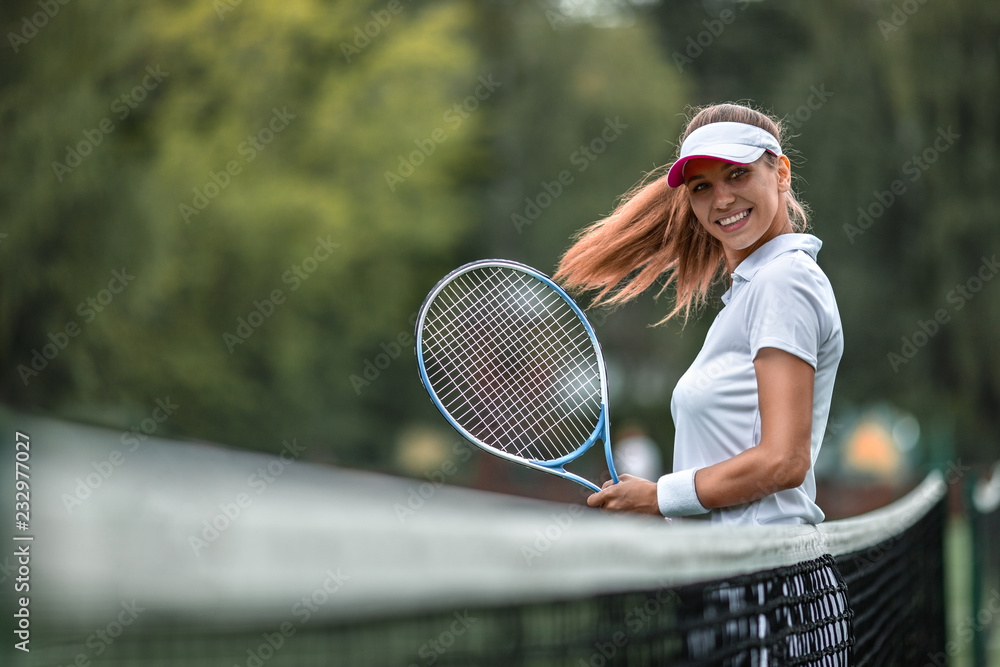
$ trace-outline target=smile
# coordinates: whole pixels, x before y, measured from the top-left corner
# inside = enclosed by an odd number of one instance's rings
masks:
[[[717,221],[722,227],[727,228],[737,224],[745,220],[750,214],[752,209],[748,209],[719,220]]]

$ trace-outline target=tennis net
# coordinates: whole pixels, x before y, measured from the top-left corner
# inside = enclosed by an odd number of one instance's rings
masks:
[[[305,464],[288,455],[283,458],[149,438],[137,450],[111,457],[122,448],[120,434],[56,422],[24,420],[16,427],[31,435],[37,486],[33,486],[32,650],[4,664],[217,665],[251,667],[282,665],[520,665],[526,667],[632,665],[923,665],[945,645],[942,549],[946,484],[935,473],[897,503],[859,517],[812,526],[722,528],[703,523],[609,516],[574,505],[543,503],[412,480]]]

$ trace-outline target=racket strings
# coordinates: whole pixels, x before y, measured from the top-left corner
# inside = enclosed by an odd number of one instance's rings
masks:
[[[530,378],[528,385],[530,388],[538,384],[539,378],[531,376],[543,376],[551,373],[550,369],[553,365],[553,359],[542,357],[538,364],[543,367],[541,371],[533,372],[526,368],[514,369],[526,377]],[[499,369],[495,367],[495,361],[492,360],[486,364],[486,374],[492,376],[496,376]],[[521,412],[526,408],[530,408],[530,406],[524,404],[523,400],[514,406],[512,410],[508,410],[508,417],[513,413]],[[497,423],[497,430],[509,427],[509,419],[505,420],[501,416],[493,415],[496,419]],[[525,331],[515,331],[514,333],[518,335],[524,335]],[[468,372],[468,368],[459,368],[459,372]],[[496,396],[496,400],[503,400],[504,396]],[[541,413],[540,419],[545,419],[545,413]],[[553,401],[553,395],[548,397],[550,403]],[[506,347],[510,348],[509,341]],[[446,400],[450,397],[445,396]]]
[[[512,426],[511,421],[511,416],[522,410],[532,408],[522,400],[507,409],[506,420],[503,415],[492,414],[491,416],[496,418],[496,428],[490,430],[491,434],[497,434],[504,429],[508,429]],[[542,413],[536,421],[546,420],[546,417],[552,417],[551,412],[558,406],[554,405],[555,396],[547,396],[550,407],[549,414]],[[523,329],[513,332],[515,335],[509,336],[503,347],[509,350],[511,341],[515,339],[520,335],[530,334],[530,331],[526,331]],[[538,365],[548,368],[554,366],[554,359],[542,357],[538,361]],[[581,435],[585,437],[588,434],[577,429],[576,433],[563,433],[563,437],[576,438],[578,443]],[[500,369],[495,367],[494,363],[488,363],[486,370],[491,375],[497,373]],[[545,449],[550,456],[555,456],[562,455],[562,452],[553,452],[550,446]],[[525,429],[529,432],[538,431],[537,425],[530,425]],[[532,375],[527,368],[519,368],[515,371]],[[504,397],[503,395],[496,397],[496,400],[502,401],[513,397]],[[515,452],[522,455],[526,453],[521,449],[516,449]],[[468,372],[469,368],[459,368],[459,372]],[[528,382],[529,389],[537,383],[535,382]],[[543,445],[548,444],[544,438],[540,441]],[[468,414],[458,414],[459,417],[468,417]],[[554,427],[559,427],[561,422],[555,422]],[[561,324],[562,331],[565,331],[565,325]],[[482,352],[482,347],[480,344],[478,352]],[[493,408],[493,406],[486,406],[488,410]],[[452,343],[457,342],[453,336]],[[443,397],[447,402],[449,396]],[[552,334],[552,331],[542,333]],[[480,412],[472,408],[476,413]],[[468,324],[468,322],[460,323],[461,324]],[[534,375],[539,375],[537,371]],[[575,319],[575,315],[571,316]]]
[[[464,412],[449,401],[449,407],[457,413],[458,418],[468,422],[473,415],[478,418],[480,429],[470,423],[470,429],[477,432],[480,438],[514,453],[536,459],[546,457],[529,448],[532,443],[537,443],[544,451],[548,458],[555,458],[570,450],[567,439],[580,443],[586,441],[587,431],[579,425],[573,430],[572,423],[558,420],[556,396],[544,397],[548,405],[533,406],[522,400],[504,407],[505,395],[494,393],[485,400],[470,402]],[[515,430],[523,434],[525,440],[519,445],[517,439],[509,437]],[[536,416],[532,423],[518,423],[517,418],[528,419],[533,411]],[[552,448],[553,437],[562,441],[565,446]],[[554,429],[559,431],[553,435],[546,432]],[[459,403],[467,397],[459,397]]]
[[[550,321],[549,325],[558,325],[558,331],[554,331],[552,326],[541,331],[543,340],[557,337],[571,344],[568,349],[577,354],[585,354],[591,347],[589,337],[582,341],[577,337],[573,339],[567,337],[572,331],[567,327],[580,323],[574,312],[567,308],[558,319]],[[576,385],[575,393],[580,394],[586,383],[578,382],[583,374],[592,375],[597,369],[593,364],[587,367],[575,369],[574,375],[567,375],[570,385]],[[579,429],[570,433],[565,433],[566,421],[561,419],[548,428],[561,430],[564,438],[579,440],[581,435],[586,436],[590,433]],[[549,354],[547,359],[544,355],[537,360],[539,366],[554,367],[559,362],[555,354]],[[549,298],[545,305],[551,313],[556,303],[564,303],[558,296],[551,293],[543,295]],[[539,416],[539,421],[554,416],[550,413],[561,407],[555,403],[556,396],[549,395],[550,412]],[[512,341],[516,339],[517,335],[511,335],[500,346],[509,349]],[[595,421],[599,415],[599,406],[595,406],[590,415]],[[531,334],[523,328],[513,333],[520,335]],[[584,405],[590,396],[583,396],[581,401],[578,397],[578,404]],[[522,404],[513,406],[515,408],[531,407]],[[529,427],[529,431],[537,430]],[[456,342],[453,336],[452,343]],[[507,412],[513,413],[514,409]],[[499,426],[508,425],[504,423]]]
[[[442,338],[447,345],[447,352],[455,355],[456,363],[454,369],[442,368],[440,373],[429,372],[428,376],[434,382],[443,374],[440,399],[457,420],[465,424],[468,430],[476,432],[484,441],[489,439],[487,435],[502,441],[502,434],[518,426],[514,422],[516,415],[528,413],[532,407],[529,400],[530,395],[523,391],[517,394],[504,394],[499,391],[501,387],[493,378],[502,378],[506,371],[496,354],[488,354],[488,342],[466,340],[461,335],[451,334]],[[538,376],[542,374],[539,369],[530,370],[523,365],[506,369],[509,375],[519,374],[528,380],[524,383],[529,391],[537,382]],[[455,331],[466,330],[472,326],[479,326],[482,322],[478,317],[467,318],[463,321],[455,321]],[[550,457],[555,458],[562,454],[552,450],[544,439],[539,441]],[[508,339],[494,352],[510,354],[512,346]],[[524,451],[513,442],[504,450],[523,455]],[[464,346],[469,346],[475,354],[457,355]],[[546,367],[551,364],[539,359],[539,366]],[[475,395],[479,400],[471,400],[471,395]],[[447,386],[449,380],[454,380],[454,384]]]
[[[569,316],[549,323],[552,324],[558,324],[560,330],[557,332],[551,330],[551,326],[547,331],[543,330],[541,333],[550,335],[548,336],[535,337],[540,338],[545,342],[552,336],[560,336],[564,340],[570,340],[566,338],[567,331],[566,326],[566,320],[574,323],[578,322],[575,315],[571,310],[563,315],[568,315]],[[547,294],[550,298],[549,302],[545,304],[548,310],[551,312],[554,304],[557,301],[561,303],[561,299],[550,294]],[[551,360],[542,358],[539,362],[539,365],[546,366],[552,366],[554,359]],[[520,335],[530,334],[532,332],[523,330],[521,330],[513,333]],[[510,336],[507,341],[514,340],[518,337],[516,336]],[[575,351],[580,353],[579,345],[577,345]],[[589,337],[586,342],[589,348]],[[550,396],[550,403],[554,397]],[[595,419],[598,413],[594,413]],[[577,433],[575,434],[577,437],[581,434]],[[545,361],[551,362],[546,365]],[[527,407],[525,406],[514,406],[517,407]],[[578,378],[569,378],[573,380]],[[547,416],[543,414],[542,417]]]
[[[590,438],[601,415],[602,396],[598,355],[588,331],[573,309],[547,285],[522,272],[504,267],[485,267],[464,273],[443,288],[428,307],[423,327],[423,355],[428,379],[448,413],[481,442],[511,454],[536,460],[555,459],[571,453]]]
[[[511,443],[512,452],[523,456],[531,454],[524,449],[533,442],[538,442],[552,459],[566,454],[566,448],[555,451],[549,446],[553,438],[566,443],[583,442],[589,434],[588,430],[581,425],[565,419],[562,413],[564,406],[559,403],[559,396],[551,392],[534,406],[527,400],[520,400],[508,406],[505,414],[496,414],[496,405],[486,406],[487,412],[492,411],[495,428],[486,427],[491,436],[501,436],[507,430],[520,426],[525,434],[535,436],[519,448],[516,442]],[[519,425],[514,421],[518,415],[530,415],[533,408],[536,415],[534,422]],[[517,397],[496,396],[496,401],[502,404],[506,398],[516,399],[539,398],[522,394]],[[551,360],[539,359],[539,365],[547,369],[553,365]],[[572,376],[567,375],[566,379],[571,386],[580,377],[578,373]],[[532,387],[537,383],[538,378],[534,377],[528,386]],[[595,409],[591,414],[596,421],[599,412]],[[527,375],[544,375],[545,373],[530,373]],[[579,394],[579,387],[574,391]]]

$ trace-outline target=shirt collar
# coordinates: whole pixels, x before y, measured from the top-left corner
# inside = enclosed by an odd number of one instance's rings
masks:
[[[781,255],[797,251],[804,251],[815,261],[822,244],[820,239],[810,234],[796,233],[789,233],[780,235],[762,245],[738,265],[731,275],[733,283],[729,290],[723,295],[723,302],[727,305],[737,285],[752,281],[757,272],[763,267]]]

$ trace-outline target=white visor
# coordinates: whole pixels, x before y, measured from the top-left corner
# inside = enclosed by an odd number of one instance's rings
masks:
[[[783,155],[778,141],[772,134],[756,126],[733,122],[717,122],[703,126],[693,131],[682,143],[680,156],[668,172],[668,185],[673,188],[684,184],[684,167],[688,160],[699,158],[717,159],[738,164],[749,164],[759,159],[764,152],[768,151],[777,156]]]

